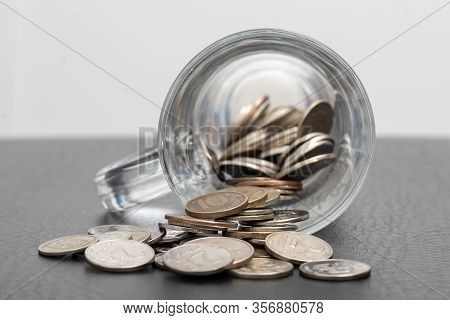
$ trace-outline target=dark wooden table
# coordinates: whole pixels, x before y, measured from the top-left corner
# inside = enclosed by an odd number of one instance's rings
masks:
[[[362,260],[372,265],[372,276],[367,279],[338,283],[309,280],[300,276],[297,268],[292,276],[283,279],[259,281],[239,279],[224,275],[206,278],[189,278],[150,268],[143,272],[124,274],[101,272],[87,265],[82,258],[73,256],[62,260],[37,256],[37,247],[42,242],[66,234],[85,233],[89,227],[100,224],[111,223],[121,219],[129,223],[148,223],[167,212],[174,213],[182,210],[172,194],[154,202],[148,212],[138,212],[125,217],[106,213],[97,198],[92,177],[100,167],[135,151],[135,140],[0,141],[0,298],[7,299],[440,299],[450,297],[450,164],[450,140],[434,140],[382,139],[378,141],[376,155],[366,185],[361,194],[346,213],[317,234],[333,246],[336,257]]]

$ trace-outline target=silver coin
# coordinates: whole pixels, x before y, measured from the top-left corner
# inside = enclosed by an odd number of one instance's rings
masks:
[[[268,111],[263,118],[255,124],[255,127],[259,129],[270,126],[277,125],[282,125],[283,121],[288,118],[295,113],[297,113],[296,108],[292,106],[280,106]]]
[[[269,96],[265,95],[256,100],[253,104],[253,112],[250,114],[250,118],[243,130],[241,134],[244,135],[249,132],[253,127],[254,129],[254,124],[261,120],[265,115],[270,105],[269,100]]]
[[[220,237],[206,237],[189,241],[187,244],[204,244],[224,248],[228,250],[232,253],[233,257],[233,264],[228,268],[234,268],[239,267],[245,264],[252,259],[255,251],[253,247],[245,241],[238,239],[234,238]]]
[[[217,233],[217,229],[210,229],[202,227],[203,228],[198,227],[194,228],[190,227],[182,226],[171,224],[163,223],[159,223],[160,228],[163,228],[167,230],[172,230],[186,232],[193,234],[209,233],[213,233],[211,234]]]
[[[237,157],[232,159],[235,161],[240,161],[246,163],[250,163],[255,165],[259,167],[266,168],[270,170],[277,171],[279,171],[280,167],[272,162],[257,158],[247,157]]]
[[[133,240],[110,240],[106,241],[98,242],[86,249],[85,254],[87,262],[101,270],[116,272],[128,272],[142,269],[153,261],[155,254],[154,250],[146,244]]]
[[[308,219],[309,217],[309,212],[304,210],[299,210],[287,209],[285,210],[275,210],[273,211],[274,215],[273,219],[269,221],[257,222],[251,224],[254,226],[267,226],[283,224],[288,223],[294,223],[304,221]]]
[[[274,178],[281,179],[295,179],[300,180],[305,178],[328,166],[329,165],[334,162],[336,158],[336,154],[324,154],[307,159],[293,165],[293,166],[279,172]]]
[[[220,159],[224,160],[238,155],[257,151],[262,149],[262,145],[270,133],[265,130],[257,130],[248,134],[239,140],[235,142],[225,149]]]
[[[278,164],[282,164],[287,157],[299,147],[303,144],[315,137],[322,135],[322,133],[318,132],[313,132],[301,137],[300,137],[295,140],[290,144],[288,149],[282,154],[279,156],[279,160]]]
[[[156,253],[165,253],[172,249],[173,248],[179,246],[174,243],[169,243],[171,244],[164,245],[162,244],[156,245],[152,247]]]
[[[272,218],[274,217],[273,213],[267,213],[269,214],[265,214],[245,215],[236,215],[225,217],[224,219],[228,221],[238,221],[236,222],[245,221],[261,221],[274,219]]]
[[[288,202],[297,201],[300,199],[297,196],[293,195],[281,195],[279,201],[282,202]]]
[[[218,177],[222,182],[225,178],[220,170],[218,157],[212,148],[208,146],[208,144],[204,141],[203,137],[199,137],[199,144],[201,148],[203,153],[210,164],[213,171]]]
[[[322,260],[331,258],[333,254],[333,251],[330,245],[323,240],[311,235],[292,231],[284,231],[271,234],[266,239],[266,243],[265,247],[268,252],[275,257],[281,260],[287,261],[297,264],[306,262]]]
[[[232,275],[236,277],[251,279],[272,279],[279,278],[287,276],[291,274],[293,270],[293,265],[289,262],[266,258],[253,258],[249,263],[239,268],[229,270],[228,272]]]
[[[159,226],[155,225],[154,225],[150,227],[149,228],[151,234],[151,238],[150,238],[147,243],[150,245],[153,245],[158,243],[163,240],[166,235],[166,230],[164,229],[160,229]]]
[[[164,270],[168,270],[166,266],[164,265],[163,258],[164,253],[157,253],[155,256],[153,264],[160,269]]]
[[[70,235],[45,242],[38,247],[38,251],[40,255],[49,256],[62,256],[82,252],[91,245],[97,242],[97,238],[93,236],[89,235]]]
[[[192,234],[188,232],[179,231],[167,229],[162,229],[165,230],[165,235],[163,239],[159,241],[159,244],[165,244],[169,243],[178,242],[182,240],[191,236],[192,236]]]
[[[170,270],[174,272],[186,275],[200,276],[201,275],[208,275],[218,273],[230,267],[233,262],[233,254],[228,250],[220,247],[201,244],[186,244],[170,250],[164,254],[163,259],[164,265]]]
[[[275,134],[267,139],[264,144],[263,149],[266,150],[282,147],[285,147],[293,142],[298,136],[298,129],[294,127],[287,129]]]
[[[115,240],[128,240],[132,238],[132,236],[130,232],[126,231],[110,231],[108,232],[102,233],[98,235],[97,236],[98,241]]]
[[[279,163],[279,157],[286,152],[289,148],[289,146],[279,146],[281,147],[272,148],[262,152],[259,156],[263,159],[267,161],[272,161],[275,163]]]
[[[254,163],[241,161],[237,158],[230,160],[224,160],[220,162],[220,170],[225,172],[234,177],[243,177],[263,175],[269,177],[275,176],[278,172],[278,170],[274,170],[268,167],[260,166]]]
[[[319,155],[333,153],[334,144],[332,142],[325,140],[315,141],[312,139],[306,143],[302,145],[296,150],[288,157],[284,161],[281,168],[285,169],[300,161],[308,159]]]
[[[301,137],[311,132],[315,132],[330,133],[333,123],[333,118],[334,114],[333,109],[329,103],[324,101],[317,101],[307,108],[300,121],[299,126],[299,133]]]
[[[240,225],[238,229],[238,230],[247,231],[252,231],[256,232],[263,231],[269,232],[290,231],[295,231],[299,228],[294,224],[272,224],[274,225],[266,226],[245,225]]]
[[[127,231],[131,233],[134,240],[141,242],[146,242],[151,236],[150,231],[147,229],[142,227],[130,225],[99,225],[101,226],[96,226],[89,229],[88,233],[92,235],[98,235],[102,233],[113,231]]]
[[[341,281],[358,279],[366,277],[370,275],[371,267],[367,264],[362,262],[349,260],[337,259],[330,259],[326,260],[303,263],[299,268],[301,275],[309,278],[333,281]]]
[[[272,214],[274,210],[271,208],[250,208],[252,209],[247,209],[242,211],[237,215],[241,216],[245,216],[249,215],[250,216],[259,215],[263,215]],[[232,217],[231,215],[230,218]]]

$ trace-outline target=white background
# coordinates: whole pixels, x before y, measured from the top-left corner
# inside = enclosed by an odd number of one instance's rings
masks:
[[[172,82],[180,70],[194,55],[212,42],[237,31],[265,27],[280,28],[308,35],[330,46],[353,65],[445,3],[445,0],[413,1],[263,1],[108,1],[104,0],[74,1],[51,0],[43,1],[24,1],[0,0],[21,13],[54,36],[156,103],[161,105]],[[0,138],[138,135],[138,126],[156,126],[160,110],[124,86],[0,3]],[[434,15],[359,64],[354,68],[367,89],[374,110],[378,135],[423,136],[450,136],[449,114],[450,68],[450,4]]]

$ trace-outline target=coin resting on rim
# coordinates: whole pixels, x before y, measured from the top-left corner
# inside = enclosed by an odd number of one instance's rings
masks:
[[[234,192],[230,191],[226,192],[218,191],[216,192],[200,196],[189,201],[186,205],[185,210],[188,215],[197,218],[219,218],[228,216],[239,212],[246,208],[248,203],[248,196],[240,192]]]
[[[256,208],[262,206],[265,202],[267,198],[268,194],[266,190],[262,188],[250,186],[244,186],[240,187],[233,187],[219,190],[221,191],[219,192],[239,192],[244,194],[247,195],[248,199],[247,208]]]
[[[309,278],[332,281],[342,281],[360,279],[369,276],[371,268],[368,264],[362,262],[349,260],[337,259],[330,259],[326,260],[304,263],[299,267],[301,275]]]

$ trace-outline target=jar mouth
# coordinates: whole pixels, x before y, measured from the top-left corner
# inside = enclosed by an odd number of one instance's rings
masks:
[[[211,86],[212,69],[217,68],[233,59],[235,53],[244,55],[265,52],[272,55],[271,44],[280,43],[286,48],[287,55],[291,55],[295,58],[297,49],[305,53],[302,59],[315,66],[317,73],[322,75],[327,81],[320,90],[324,91],[325,86],[330,85],[335,91],[343,93],[344,104],[350,101],[352,105],[343,107],[341,128],[335,129],[335,135],[345,140],[344,131],[348,130],[350,158],[353,162],[350,172],[351,178],[345,187],[345,192],[341,195],[335,197],[325,211],[321,211],[312,206],[308,207],[308,201],[303,201],[302,205],[308,210],[318,211],[316,219],[304,228],[303,232],[312,233],[321,229],[333,221],[345,211],[360,191],[368,171],[375,148],[375,128],[373,115],[369,100],[361,82],[351,67],[335,52],[323,44],[306,36],[286,31],[274,29],[254,29],[233,34],[215,42],[203,50],[192,59],[178,75],[168,93],[162,109],[159,125],[159,151],[161,163],[165,177],[172,191],[176,193],[179,199],[185,203],[193,196],[186,192],[186,186],[182,187],[183,182],[179,179],[181,166],[174,154],[176,149],[190,149],[193,145],[191,128],[203,123],[199,119],[210,117],[203,107],[201,101],[188,107],[181,107],[186,99],[200,96],[212,89],[205,89],[206,83]],[[174,131],[178,127],[185,127],[190,129],[182,135],[178,134],[175,138]],[[174,144],[173,139],[180,139],[180,135],[185,138],[180,147]],[[201,84],[190,91],[189,83],[196,82]],[[189,192],[196,193],[196,186],[191,184]],[[208,78],[208,82],[202,82],[202,77]],[[203,101],[211,101],[206,97]]]

